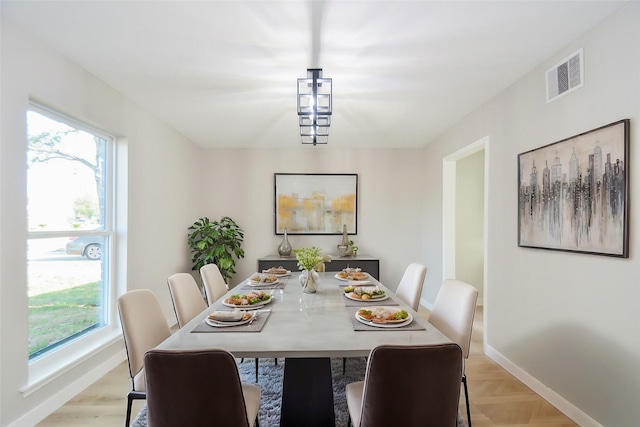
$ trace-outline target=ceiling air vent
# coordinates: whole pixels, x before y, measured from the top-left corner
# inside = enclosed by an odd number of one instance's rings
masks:
[[[573,53],[550,69],[546,73],[547,102],[550,102],[579,88],[583,86],[584,81],[583,50],[582,48]]]

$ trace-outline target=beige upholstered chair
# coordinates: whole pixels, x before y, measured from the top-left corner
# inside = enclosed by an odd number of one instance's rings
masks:
[[[204,287],[208,306],[210,306],[217,300],[227,293],[228,287],[219,269],[216,264],[207,264],[200,268],[200,273]]]
[[[356,427],[420,426],[429,427],[456,427],[462,370],[462,351],[456,343],[445,344],[412,346],[380,345],[372,350],[369,357],[364,381],[347,384],[346,389],[346,397],[351,423]]]
[[[170,330],[159,303],[154,293],[147,289],[129,291],[118,298],[118,310],[120,318],[128,361],[129,371],[132,382],[132,388],[127,397],[127,409],[125,426],[129,426],[131,413],[132,401],[136,399],[145,399],[145,380],[144,357],[145,352],[155,347],[171,335]]]
[[[185,273],[178,273],[168,277],[168,285],[179,328],[181,328],[196,316],[206,309],[206,305],[195,280],[191,274]]]
[[[153,349],[146,353],[145,358],[147,390],[147,408],[148,426],[153,427],[202,426],[251,427],[257,424],[257,418],[261,395],[260,387],[254,385],[241,383],[236,363],[232,354],[222,349],[196,350],[165,350]]]
[[[411,263],[406,269],[396,291],[396,296],[408,305],[414,310],[417,311],[419,306],[420,298],[427,269],[423,264]]]
[[[465,360],[468,358],[473,324],[478,296],[478,292],[476,288],[469,284],[458,280],[445,280],[442,285],[439,291],[435,301],[429,318],[429,322],[449,338],[460,346]],[[468,387],[463,364],[462,381],[464,388],[467,411],[467,415],[469,427],[471,427],[471,419],[469,403]]]

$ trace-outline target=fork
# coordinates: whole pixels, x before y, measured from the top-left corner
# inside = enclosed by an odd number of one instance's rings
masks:
[[[257,309],[254,315],[250,320],[248,323],[248,326],[250,326],[258,316],[259,312]]]

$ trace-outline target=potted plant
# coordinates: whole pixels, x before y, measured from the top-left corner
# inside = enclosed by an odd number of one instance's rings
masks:
[[[189,228],[188,243],[192,253],[193,270],[198,270],[203,266],[207,264],[213,263],[217,265],[227,284],[235,272],[235,258],[239,259],[244,257],[244,251],[241,247],[243,239],[243,231],[230,217],[224,217],[217,221],[210,221],[208,217],[203,217],[194,222]]]

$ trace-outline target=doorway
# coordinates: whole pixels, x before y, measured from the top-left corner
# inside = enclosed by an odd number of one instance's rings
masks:
[[[487,206],[488,159],[489,137],[487,136],[443,158],[443,279],[458,279],[472,284],[479,290],[478,305],[484,305],[485,299],[486,272],[487,258],[486,254]]]

